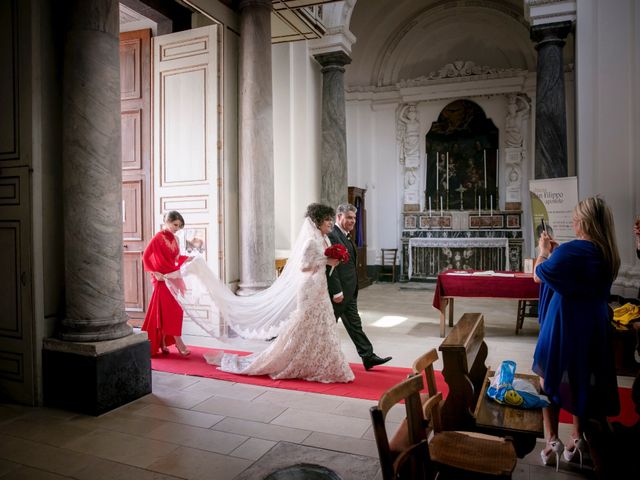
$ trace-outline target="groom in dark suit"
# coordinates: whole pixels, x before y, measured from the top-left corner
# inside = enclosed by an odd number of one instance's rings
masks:
[[[341,318],[346,329],[357,349],[366,370],[389,361],[392,357],[382,358],[374,354],[371,342],[363,331],[357,305],[358,283],[356,268],[357,262],[355,245],[350,237],[356,221],[356,207],[350,204],[340,204],[336,210],[336,223],[332,231],[328,235],[332,244],[341,244],[347,248],[350,258],[347,263],[338,265],[330,276],[330,268],[327,268],[327,278],[329,291],[336,319]]]

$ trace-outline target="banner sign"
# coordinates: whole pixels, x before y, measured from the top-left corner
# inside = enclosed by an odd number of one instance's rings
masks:
[[[542,219],[544,219],[548,234],[557,241],[561,243],[575,239],[575,233],[572,226],[573,210],[578,202],[577,177],[558,178],[535,180],[530,180],[529,185],[531,200],[532,221],[534,237],[534,245],[536,245],[542,229]]]

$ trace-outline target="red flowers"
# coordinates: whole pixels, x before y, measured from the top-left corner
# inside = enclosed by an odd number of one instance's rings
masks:
[[[324,255],[332,259],[336,259],[343,263],[348,263],[350,256],[345,246],[341,244],[334,244],[325,249]]]
[[[324,255],[332,259],[336,259],[340,261],[340,263],[346,263],[350,260],[350,256],[345,246],[341,244],[334,244],[325,249]],[[335,267],[332,267],[330,271],[329,276],[331,276]]]

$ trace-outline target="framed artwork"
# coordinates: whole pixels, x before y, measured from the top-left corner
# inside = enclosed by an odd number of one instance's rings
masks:
[[[503,228],[503,217],[500,215],[488,216],[478,216],[471,215],[469,218],[469,228],[472,229]]]
[[[520,215],[507,215],[507,228],[520,228]]]
[[[421,229],[436,228],[451,228],[452,216],[435,216],[421,215],[419,221],[420,227]]]
[[[404,228],[407,229],[415,229],[417,225],[417,220],[415,215],[405,215],[404,220]]]

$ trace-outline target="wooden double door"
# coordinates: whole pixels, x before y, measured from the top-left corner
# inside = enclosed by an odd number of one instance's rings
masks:
[[[214,271],[219,273],[220,241],[221,167],[218,152],[219,79],[217,26],[210,26],[152,38],[150,30],[122,33],[120,39],[123,216],[123,261],[125,305],[132,326],[142,325],[152,290],[149,275],[144,272],[141,258],[145,247],[162,224],[162,215],[169,210],[179,210],[184,217],[186,226],[180,239],[183,252],[203,254]]]

